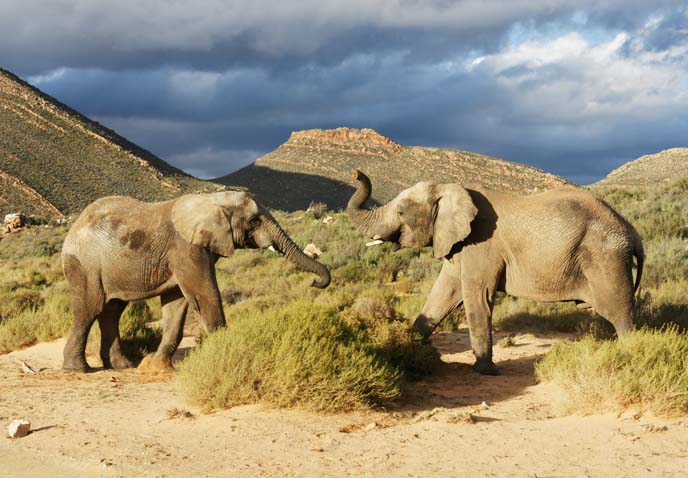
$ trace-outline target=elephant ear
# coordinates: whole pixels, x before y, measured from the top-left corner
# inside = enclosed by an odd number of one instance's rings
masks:
[[[433,253],[436,258],[442,258],[448,255],[453,245],[465,239],[471,233],[471,224],[478,211],[466,189],[454,184],[444,184],[436,186],[435,192],[436,196],[436,213],[433,228]]]
[[[233,254],[234,246],[230,222],[225,213],[224,209],[209,197],[197,194],[184,196],[178,199],[172,209],[171,213],[173,225],[182,238],[193,244],[204,248],[218,255],[227,257]]]

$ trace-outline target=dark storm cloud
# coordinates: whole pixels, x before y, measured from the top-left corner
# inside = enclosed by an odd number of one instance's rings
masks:
[[[617,165],[638,155],[682,144],[688,106],[686,18],[685,2],[562,0],[429,1],[249,2],[176,2],[17,1],[0,3],[0,58],[4,66],[29,77],[35,85],[189,172],[206,177],[219,176],[244,165],[286,140],[292,130],[343,126],[372,127],[402,143],[463,148],[533,165],[584,182],[601,177]],[[16,21],[27,8],[32,10],[31,22]]]
[[[386,0],[371,2],[367,0],[278,2],[263,0],[241,1],[207,0],[203,1],[123,0],[115,2],[99,0],[4,0],[0,5],[0,56],[5,66],[26,75],[59,67],[118,69],[125,68],[149,69],[171,64],[195,68],[222,70],[237,66],[276,65],[310,62],[324,63],[337,62],[353,53],[402,49],[414,53],[416,57],[433,56],[461,46],[465,48],[484,48],[499,41],[501,36],[513,23],[524,20],[549,21],[583,10],[591,22],[598,21],[619,28],[637,28],[651,11],[673,12],[685,2],[674,0],[610,0],[603,2],[592,0],[506,0],[420,1]]]

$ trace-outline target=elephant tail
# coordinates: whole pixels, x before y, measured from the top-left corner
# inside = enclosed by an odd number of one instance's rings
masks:
[[[642,240],[638,233],[633,228],[633,256],[635,256],[637,268],[633,292],[636,293],[639,288],[642,275],[644,260],[645,258],[643,245]]]

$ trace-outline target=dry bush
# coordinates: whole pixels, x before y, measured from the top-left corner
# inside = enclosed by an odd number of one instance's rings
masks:
[[[232,320],[226,328],[211,335],[180,364],[178,378],[184,394],[189,400],[207,410],[263,401],[278,407],[302,407],[319,411],[339,411],[387,404],[402,395],[404,372],[385,359],[365,335],[348,325],[332,307],[319,306],[305,301],[298,301],[282,309],[247,315]]]
[[[688,334],[679,332],[675,326],[660,330],[645,329],[633,332],[615,341],[599,341],[588,336],[577,342],[563,342],[556,344],[543,360],[536,364],[536,376],[539,381],[554,382],[563,388],[567,395],[566,407],[571,411],[594,412],[624,408],[630,406],[640,406],[662,415],[685,415],[688,411]]]

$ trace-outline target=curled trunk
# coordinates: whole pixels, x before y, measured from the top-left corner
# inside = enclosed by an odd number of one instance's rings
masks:
[[[322,264],[304,254],[298,246],[293,242],[275,220],[271,219],[267,223],[275,248],[298,267],[303,270],[317,274],[320,278],[312,283],[312,287],[325,288],[329,285],[331,279],[329,270]]]
[[[347,212],[351,221],[358,230],[366,236],[371,237],[375,234],[375,230],[381,221],[383,214],[383,207],[379,208],[367,209],[363,207],[372,194],[372,186],[368,177],[356,168],[352,174],[353,179],[357,180],[356,191],[347,203]]]

